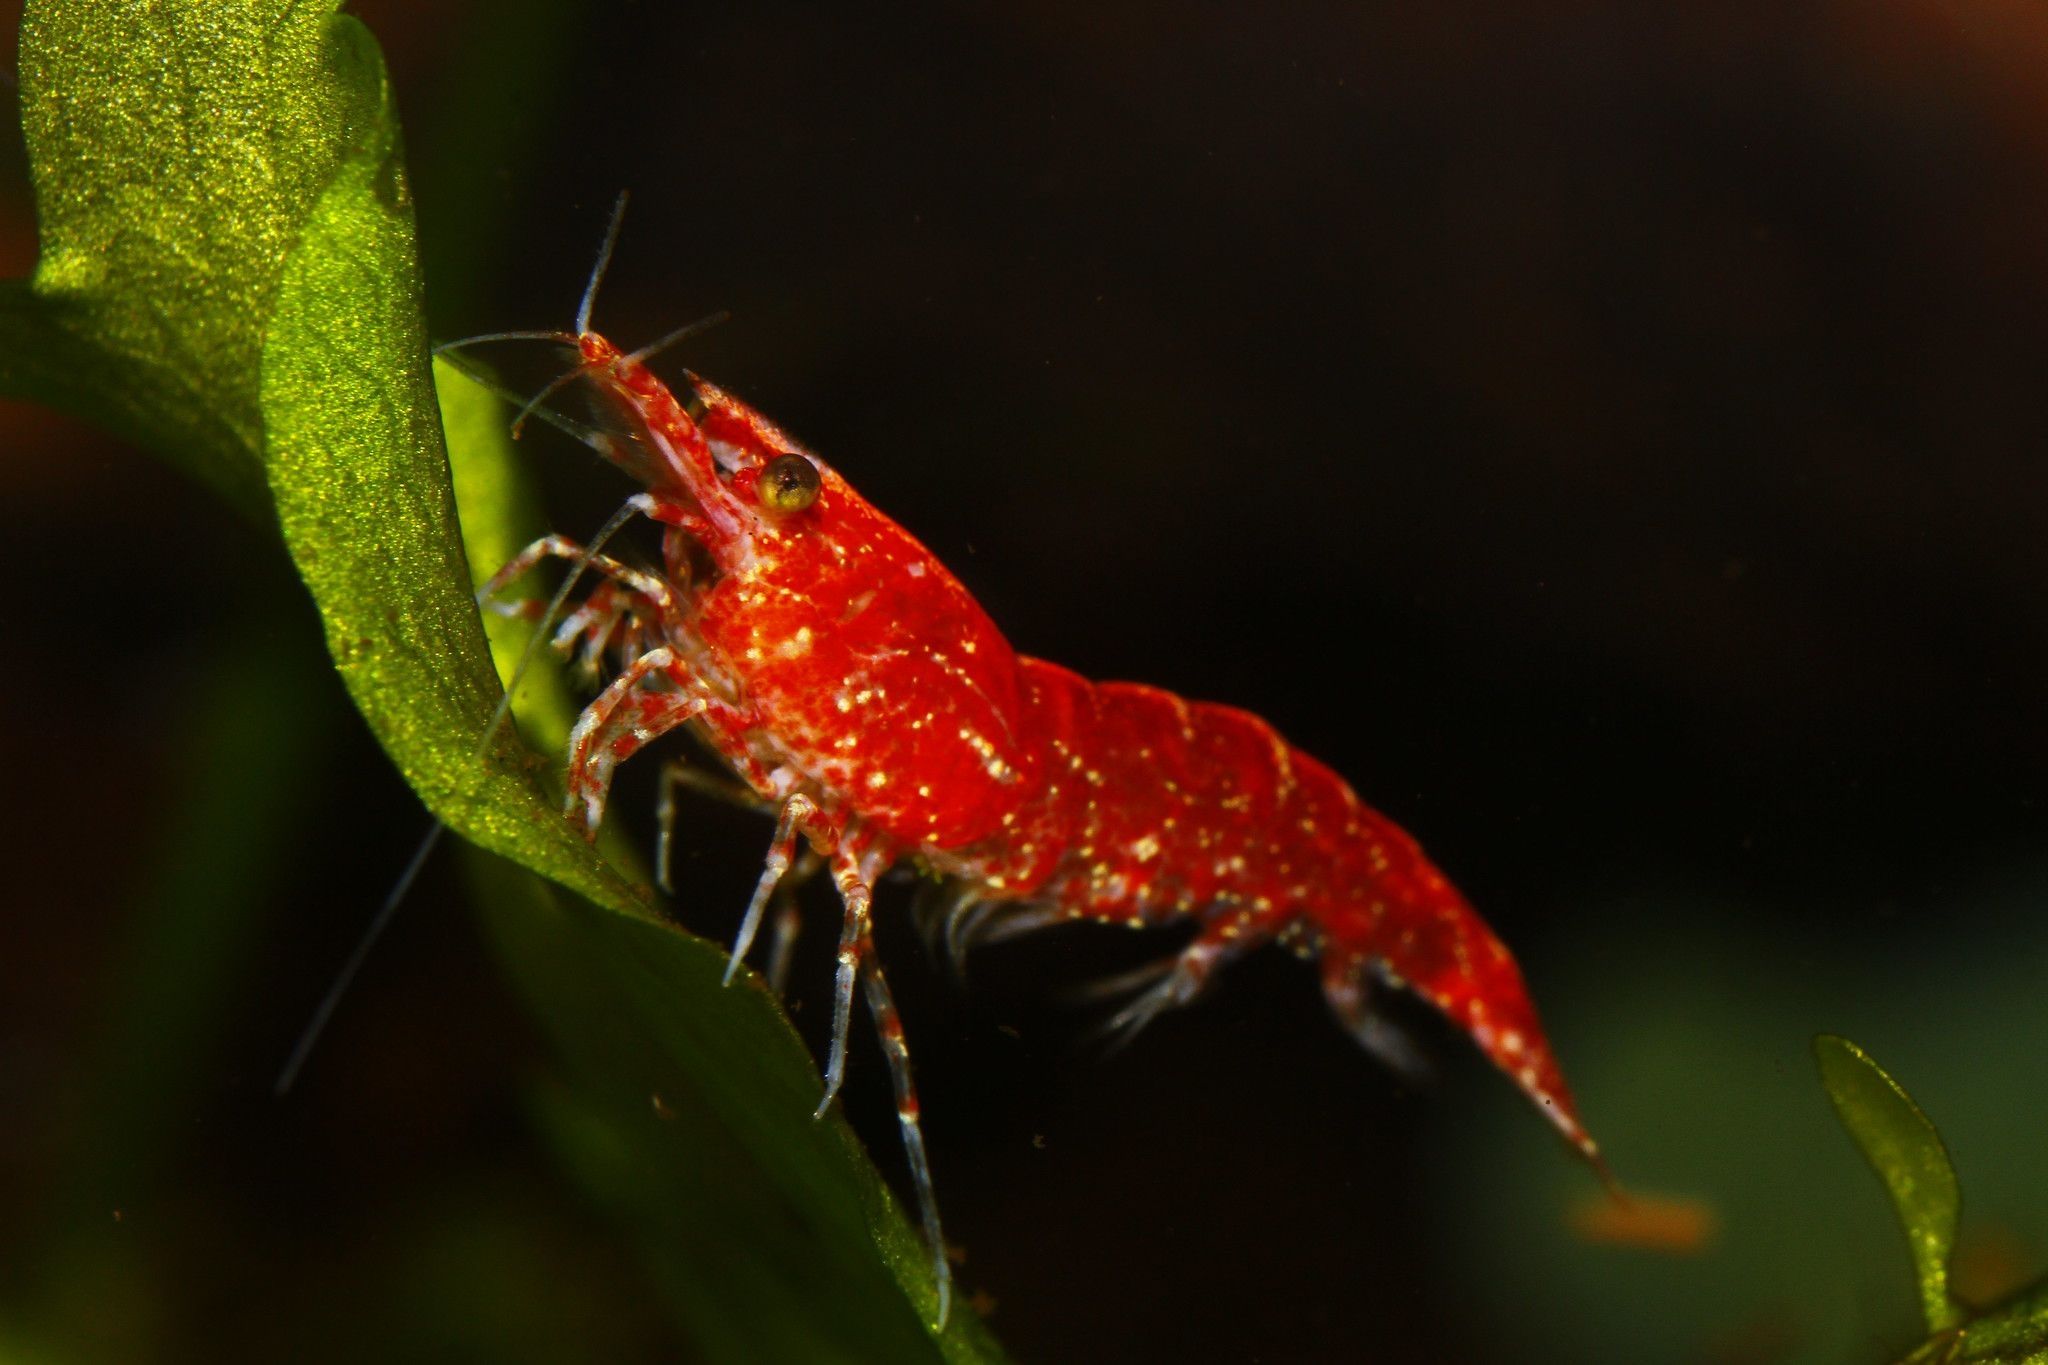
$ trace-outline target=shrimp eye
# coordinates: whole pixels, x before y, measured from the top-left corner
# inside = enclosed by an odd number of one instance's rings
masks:
[[[759,498],[763,505],[776,512],[791,513],[802,511],[814,503],[820,490],[821,480],[816,466],[805,456],[794,453],[783,453],[772,460],[762,469],[757,488]]]

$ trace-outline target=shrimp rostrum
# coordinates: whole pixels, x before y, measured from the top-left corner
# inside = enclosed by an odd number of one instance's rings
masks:
[[[1196,932],[1112,1022],[1126,1032],[1200,995],[1224,963],[1264,944],[1281,944],[1314,961],[1336,1018],[1370,1045],[1385,1041],[1372,998],[1383,987],[1406,987],[1443,1013],[1535,1103],[1576,1150],[1599,1165],[1510,952],[1407,834],[1254,714],[1134,683],[1093,683],[1060,666],[1019,654],[947,567],[825,462],[740,400],[694,373],[673,388],[588,326],[588,296],[576,331],[549,335],[577,350],[575,371],[601,416],[586,438],[645,489],[629,505],[664,528],[661,570],[639,571],[551,536],[505,567],[485,596],[549,555],[587,562],[601,582],[555,637],[618,669],[574,726],[567,763],[568,814],[594,837],[614,768],[667,732],[687,725],[777,819],[766,865],[733,949],[744,956],[780,883],[806,845],[824,861],[844,906],[821,1114],[842,1085],[853,996],[864,993],[888,1058],[923,1224],[932,1246],[943,1320],[949,1282],[903,1030],[875,952],[870,920],[877,878],[906,859],[951,881],[949,937],[999,938],[1076,918],[1138,926],[1192,920]]]

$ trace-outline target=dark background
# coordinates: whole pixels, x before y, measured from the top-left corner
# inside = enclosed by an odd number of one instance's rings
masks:
[[[1814,1031],[1849,1031],[1896,1071],[1948,1132],[1971,1204],[1971,1288],[1986,1295],[2044,1266],[2048,1204],[2031,1148],[2048,1090],[2040,1054],[2048,532],[2041,371],[2048,354],[2048,11],[2000,0],[1620,5],[958,6],[352,5],[386,44],[407,126],[437,333],[565,324],[617,190],[635,195],[598,326],[633,343],[719,307],[736,317],[678,355],[796,431],[957,571],[1024,652],[1258,710],[1419,836],[1521,957],[1591,1125],[1626,1180],[1712,1204],[1721,1235],[1681,1262],[1571,1239],[1561,1226],[1592,1183],[1451,1031],[1417,1018],[1437,1080],[1404,1087],[1339,1036],[1298,964],[1258,959],[1116,1058],[1097,1057],[1062,994],[1135,956],[1128,934],[1074,933],[978,958],[963,993],[886,908],[883,940],[917,1057],[943,1211],[994,1329],[1022,1361],[1879,1360],[1910,1341],[1912,1294],[1876,1188],[1829,1122],[1804,1051]],[[624,1264],[524,1132],[516,1093],[543,1053],[477,947],[454,865],[440,865],[354,994],[300,1101],[271,1106],[267,1075],[425,820],[322,669],[311,612],[260,534],[147,456],[43,411],[0,406],[0,751],[11,903],[0,923],[0,1207],[28,1208],[95,1113],[93,1050],[148,944],[145,907],[184,856],[190,758],[288,770],[288,799],[252,780],[236,811],[269,849],[218,975],[217,1045],[168,1151],[157,1255],[55,1279],[164,1353],[349,1351],[513,1246],[537,1287],[527,1328],[464,1349],[661,1355]],[[768,837],[761,823],[707,809],[686,839],[685,919],[727,934]],[[257,656],[287,678],[301,749],[223,759],[206,737],[221,678]],[[572,446],[537,444],[561,528],[586,534],[625,490]],[[880,1060],[859,1034],[848,1107],[887,1171],[901,1168]],[[27,273],[34,231],[16,144],[0,180],[0,268]],[[822,929],[798,963],[813,1022],[827,954]]]

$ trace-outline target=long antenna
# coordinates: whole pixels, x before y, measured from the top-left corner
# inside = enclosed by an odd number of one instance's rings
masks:
[[[341,1000],[408,893],[446,829],[445,822],[437,819],[401,874],[301,1032],[289,1058],[272,1085],[273,1097],[282,1098],[289,1093]]]
[[[474,342],[508,339],[496,336],[472,338],[443,344],[434,348],[433,355],[444,360],[468,378],[516,409],[528,401],[528,395],[513,389],[499,380],[491,373],[459,353],[458,349]],[[580,443],[605,455],[613,439],[592,426],[564,416],[553,409],[540,407],[526,415],[537,417]],[[563,339],[574,345],[574,338],[563,334]],[[549,335],[533,339],[556,339]]]
[[[732,316],[729,310],[720,309],[704,317],[677,328],[624,357],[628,362],[643,363],[653,356],[675,344],[731,320]]]
[[[616,201],[599,256],[588,282],[576,316],[576,326],[579,334],[589,332],[594,301],[608,266],[621,229],[623,217],[628,201],[628,192],[622,190]]]
[[[433,355],[442,356],[476,345],[496,342],[537,340],[554,342],[574,346],[578,335],[557,330],[521,329],[480,334],[438,344],[432,348]]]
[[[542,405],[555,394],[586,374],[585,368],[580,365],[558,376],[529,398],[519,410],[510,428],[512,439],[519,440],[526,421],[537,412],[544,410]]]
[[[273,1095],[281,1098],[290,1091],[305,1063],[327,1027],[336,1008],[395,915],[447,827],[443,820],[436,819],[302,1030],[290,1056],[273,1085]],[[473,757],[482,758],[509,717],[513,698],[545,641],[549,629],[593,556],[637,513],[643,511],[644,495],[636,495],[615,512],[572,564],[571,570],[550,600],[474,750]]]

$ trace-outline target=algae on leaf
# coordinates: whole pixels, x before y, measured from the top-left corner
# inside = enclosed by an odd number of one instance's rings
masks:
[[[21,24],[21,110],[40,227],[40,256],[32,279],[0,288],[0,392],[65,408],[151,449],[210,483],[249,514],[264,507],[257,364],[280,275],[310,209],[346,156],[377,134],[381,60],[366,28],[327,5],[230,0],[186,4],[29,0]]]
[[[443,449],[420,302],[410,203],[393,119],[386,117],[381,135],[358,146],[314,204],[282,276],[261,360],[266,472],[284,538],[322,614],[331,652],[352,696],[409,782],[436,815],[470,840],[533,868],[623,914],[649,915],[646,893],[611,871],[556,813],[513,734],[495,736],[492,762],[479,762],[476,751],[497,704],[499,684],[475,607]]]

